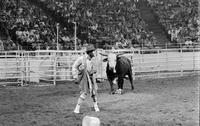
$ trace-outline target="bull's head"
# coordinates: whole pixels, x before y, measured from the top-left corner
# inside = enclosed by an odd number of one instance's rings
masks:
[[[117,58],[121,55],[123,54],[119,54],[111,53],[105,54],[99,53],[103,56],[105,56],[107,57],[103,59],[104,62],[108,62],[108,66],[110,70],[112,70],[115,74],[116,72],[115,68],[117,63]]]

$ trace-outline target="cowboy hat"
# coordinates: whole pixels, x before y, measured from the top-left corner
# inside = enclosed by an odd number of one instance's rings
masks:
[[[87,45],[86,48],[86,52],[96,51],[95,50],[95,49],[94,45],[90,44],[91,45]]]

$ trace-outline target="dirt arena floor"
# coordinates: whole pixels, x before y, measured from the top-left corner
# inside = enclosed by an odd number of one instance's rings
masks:
[[[135,90],[131,92],[129,82],[125,80],[125,94],[121,95],[108,95],[109,87],[108,82],[99,83],[99,104],[101,112],[96,113],[91,109],[92,103],[89,97],[82,106],[81,110],[82,114],[75,115],[72,111],[73,111],[79,95],[78,85],[76,85],[71,82],[59,84],[56,86],[40,87],[36,86],[20,87],[0,87],[0,126],[81,126],[82,118],[86,115],[98,117],[101,122],[101,126],[173,126],[199,126],[199,90],[200,76],[188,76],[186,77],[159,79],[139,80],[135,81]]]

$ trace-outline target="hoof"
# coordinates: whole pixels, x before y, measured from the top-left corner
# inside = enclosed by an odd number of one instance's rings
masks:
[[[110,94],[111,95],[115,94],[116,91],[111,91]]]
[[[119,95],[123,94],[122,91],[122,89],[119,89],[115,91],[115,94],[121,94]]]

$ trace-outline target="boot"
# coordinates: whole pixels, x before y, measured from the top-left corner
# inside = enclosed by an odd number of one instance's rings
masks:
[[[76,106],[74,110],[74,113],[80,113],[80,107],[86,97],[86,94],[82,93],[79,98]]]
[[[98,106],[96,101],[95,103],[94,101],[94,108],[95,112],[99,112],[100,111]]]
[[[80,105],[77,104],[74,110],[74,113],[78,114],[79,112],[80,114]]]

